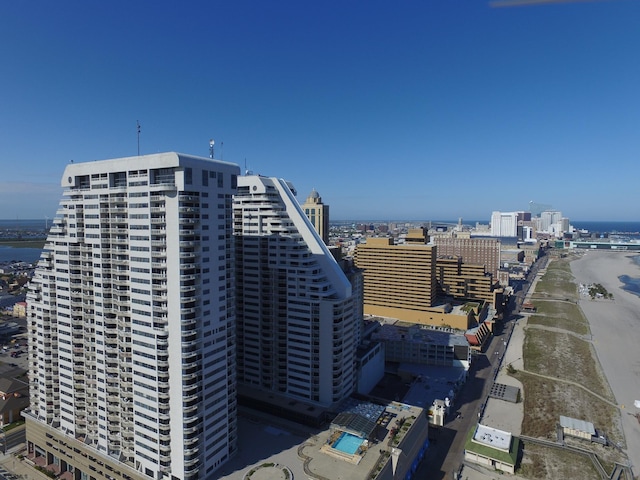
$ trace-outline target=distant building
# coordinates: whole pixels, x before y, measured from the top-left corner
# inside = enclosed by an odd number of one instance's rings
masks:
[[[423,227],[416,229],[410,229],[406,235],[404,240],[405,244],[418,245],[424,245],[428,243],[429,239],[428,232],[427,228]]]
[[[561,211],[546,210],[548,211],[543,211],[540,215],[540,226],[539,230],[545,232],[551,232],[553,224],[560,224],[563,217]]]
[[[317,191],[313,189],[302,206],[305,214],[307,216],[325,244],[329,244],[329,205],[325,205],[322,201],[322,199]]]
[[[445,296],[450,296],[457,299],[462,299],[483,300],[492,304],[496,303],[494,288],[494,282],[492,274],[485,271],[485,266],[480,264],[463,263],[461,257],[439,257],[436,262],[436,276],[438,283],[438,295]]]
[[[28,303],[20,301],[22,302],[16,302],[13,306],[13,314],[15,317],[22,318],[26,318],[26,312],[27,304]]]
[[[495,277],[500,266],[501,244],[500,239],[490,238],[455,238],[435,237],[432,242],[437,246],[438,257],[460,257],[465,264],[473,264],[482,265],[486,268],[486,272],[490,273]]]
[[[491,218],[491,235],[494,237],[517,237],[518,217],[518,212],[507,212],[493,211]]]

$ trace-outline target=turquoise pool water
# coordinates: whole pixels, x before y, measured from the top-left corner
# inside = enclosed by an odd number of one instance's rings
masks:
[[[362,443],[363,439],[359,437],[345,432],[340,437],[333,445],[333,448],[348,454],[353,455],[358,449]]]

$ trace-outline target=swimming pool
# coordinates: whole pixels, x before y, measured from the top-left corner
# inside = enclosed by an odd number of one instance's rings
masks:
[[[344,432],[339,438],[333,445],[333,448],[348,454],[353,455],[358,449],[363,442],[363,439],[357,436]]]

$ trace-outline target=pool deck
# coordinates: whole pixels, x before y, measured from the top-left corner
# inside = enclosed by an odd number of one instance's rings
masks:
[[[295,479],[304,479],[313,477],[335,480],[349,480],[366,479],[380,458],[380,448],[386,448],[390,433],[390,427],[382,427],[379,441],[368,445],[368,449],[355,464],[351,455],[333,449],[329,444],[331,430],[315,430],[283,419],[249,411],[245,411],[239,418],[238,426],[239,432],[239,452],[218,472],[220,480],[242,480],[249,471],[266,463],[272,463],[288,467]],[[281,479],[279,470],[262,468],[251,475],[251,480],[277,480]],[[403,408],[396,405],[391,405],[386,409],[395,415],[394,420],[417,414],[415,408]]]

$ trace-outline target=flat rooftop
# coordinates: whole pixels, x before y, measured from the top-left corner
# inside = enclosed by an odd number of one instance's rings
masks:
[[[473,441],[489,447],[508,452],[510,448],[512,435],[508,432],[503,431],[487,426],[480,424],[479,423],[473,436]]]
[[[450,332],[404,322],[400,322],[395,324],[384,324],[377,330],[373,336],[374,339],[386,341],[401,341],[415,343],[425,343],[448,346],[468,346],[468,342],[466,338],[463,334]]]
[[[404,403],[427,409],[433,404],[434,400],[445,400],[447,397],[452,403],[455,395],[454,390],[456,386],[464,382],[466,375],[466,369],[462,367],[447,367],[402,363],[397,369],[410,373],[417,378],[412,383],[407,393],[403,399]]]

